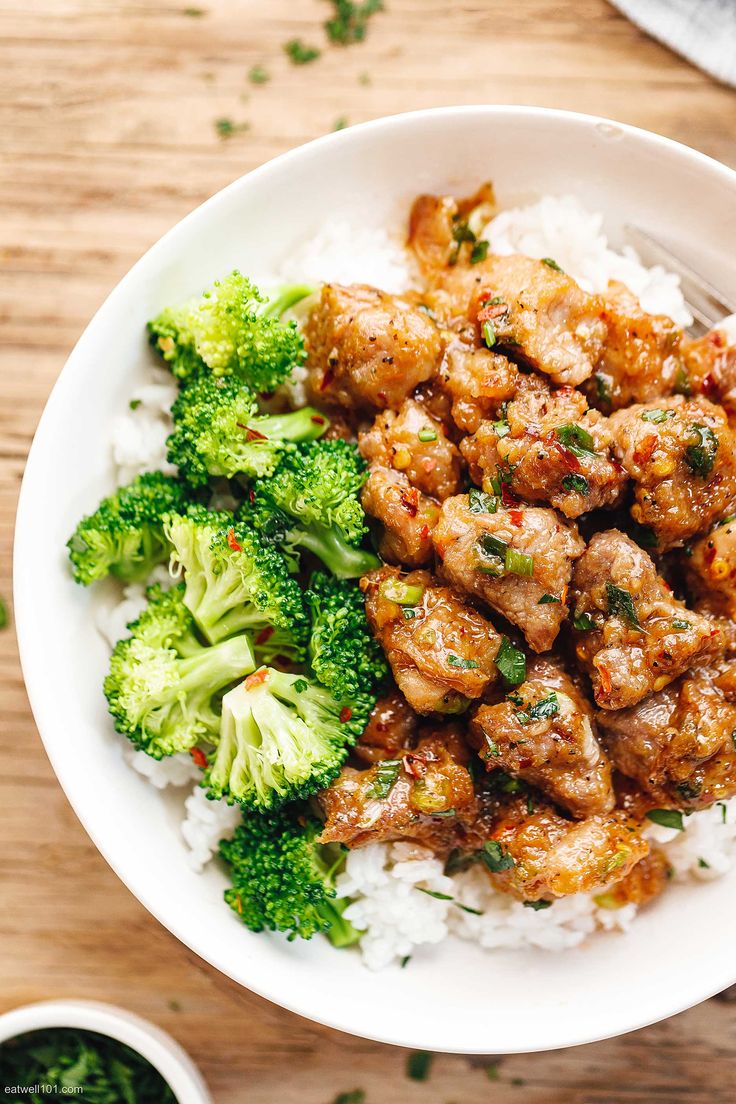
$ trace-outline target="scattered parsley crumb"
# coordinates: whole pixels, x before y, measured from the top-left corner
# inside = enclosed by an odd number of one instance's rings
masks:
[[[356,1089],[351,1091],[338,1094],[335,1098],[334,1104],[364,1104],[366,1095],[364,1090],[360,1089]]]
[[[270,79],[270,73],[261,65],[258,64],[251,67],[248,74],[249,81],[254,84],[259,85],[267,83]]]
[[[175,999],[168,1000],[168,1007],[170,1011],[177,1012],[181,1011],[182,1006],[179,1001]]]
[[[219,136],[224,139],[228,138],[237,133],[241,133],[249,129],[250,124],[246,122],[236,123],[230,118],[224,117],[216,120],[214,125]]]
[[[362,72],[358,77],[358,82],[363,86],[369,86],[372,84],[372,80],[371,75],[367,72]]]
[[[134,412],[141,404],[141,400],[136,398],[130,400],[129,405],[129,409]]]
[[[348,119],[344,116],[339,116],[335,121],[333,127],[333,131],[339,131],[348,127],[349,123]]]
[[[325,22],[325,28],[327,35],[331,42],[346,45],[363,41],[366,35],[368,20],[374,14],[383,10],[383,0],[362,0],[358,3],[353,0],[331,0],[334,10],[334,16]]]
[[[409,1055],[406,1068],[407,1076],[411,1079],[417,1081],[427,1081],[429,1078],[431,1066],[434,1056],[432,1053],[425,1051],[416,1051]]]
[[[494,1062],[488,1064],[485,1068],[486,1075],[489,1080],[494,1081],[499,1079],[499,1062]]]
[[[305,65],[315,60],[321,56],[321,52],[318,48],[306,45],[299,39],[292,39],[284,45],[284,51],[294,65]]]
[[[517,1087],[522,1086],[526,1083],[524,1079],[519,1077],[511,1078],[510,1084]]]
[[[4,599],[0,596],[0,630],[5,629],[9,622],[8,612],[6,603]]]
[[[188,7],[183,10],[183,15],[194,18],[202,17],[206,14],[205,10],[200,8],[194,7]]]

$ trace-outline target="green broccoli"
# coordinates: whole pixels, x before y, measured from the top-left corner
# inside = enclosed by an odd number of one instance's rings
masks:
[[[257,532],[223,512],[212,512],[200,507],[191,507],[186,513],[172,515],[166,520],[165,533],[172,546],[172,563],[183,566],[185,583],[185,603],[203,634],[212,644],[245,630],[253,632],[255,647],[260,660],[280,654],[296,660],[303,658],[308,626],[300,588],[288,572],[287,565],[278,550],[264,543]]]
[[[293,413],[268,416],[259,415],[254,395],[237,377],[218,378],[208,372],[193,378],[181,392],[172,408],[174,431],[168,441],[168,459],[179,468],[180,476],[193,486],[205,485],[211,476],[231,478],[238,473],[261,478],[271,474],[291,441],[312,441],[324,433],[329,423],[326,417],[310,406]]]
[[[311,292],[312,288],[297,286],[287,288],[269,303],[258,289],[238,271],[233,271],[200,296],[175,307],[167,308],[148,324],[152,343],[178,379],[185,380],[208,369],[216,376],[235,374],[256,391],[271,392],[288,378],[294,366],[301,364],[305,358],[304,341],[294,322],[282,323],[279,315]]]
[[[348,754],[348,748],[354,744],[364,729],[374,699],[366,695],[355,695],[348,706],[337,701],[327,690],[301,676],[284,673],[269,667],[262,667],[223,697],[219,742],[212,756],[205,780],[212,796],[241,804],[249,810],[267,810],[310,795],[326,787],[335,779]]]
[[[163,518],[168,512],[185,508],[187,492],[176,480],[159,472],[151,472],[139,476],[130,484],[121,488],[101,502],[94,513],[81,519],[67,545],[76,581],[85,585],[111,574],[124,582],[144,581],[155,565],[168,557],[169,547],[163,533]]]
[[[311,615],[311,633],[308,649],[309,662],[316,677],[338,699],[348,698],[359,693],[372,693],[376,686],[387,676],[388,668],[382,649],[371,633],[366,619],[364,596],[354,581],[339,580],[322,572],[315,572],[305,596]]]
[[[148,606],[130,626],[131,636],[118,642],[113,652],[104,690],[116,729],[130,739],[135,746],[157,759],[192,748],[203,740],[213,742],[221,725],[215,701],[221,691],[253,670],[255,664],[249,638],[243,634],[211,647],[203,645],[196,636],[193,618],[184,603],[184,586],[180,584],[166,592],[157,585],[148,589]]]
[[[263,814],[247,814],[231,840],[222,840],[219,852],[229,865],[232,885],[225,892],[225,900],[250,930],[257,932],[268,930],[288,933],[289,941],[299,937],[308,939],[317,933],[325,933],[335,946],[342,947],[356,942],[361,935],[342,915],[350,900],[335,898],[334,880],[345,861],[345,852],[334,845],[320,845],[317,841],[322,825],[315,819],[294,808]]]
[[[284,456],[269,480],[254,488],[250,498],[241,511],[241,516],[259,529],[264,539],[281,545],[291,564],[298,564],[300,547],[316,555],[334,575],[340,578],[357,578],[381,564],[375,554],[360,546],[367,532],[359,494],[367,475],[366,466],[355,446],[341,439],[333,439],[298,445]]]

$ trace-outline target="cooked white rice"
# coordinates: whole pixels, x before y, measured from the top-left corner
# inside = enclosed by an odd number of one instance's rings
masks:
[[[578,895],[559,900],[549,909],[535,911],[494,890],[478,866],[448,878],[441,862],[426,850],[406,843],[375,844],[350,852],[337,886],[340,896],[353,898],[345,914],[364,933],[360,946],[366,966],[381,969],[454,935],[489,949],[535,947],[557,952],[577,945],[597,930],[626,930],[635,917],[636,905],[613,910],[598,906],[592,896]],[[667,314],[684,326],[691,322],[676,276],[658,267],[646,269],[632,249],[612,251],[602,228],[603,216],[586,210],[577,198],[549,196],[532,205],[503,211],[482,230],[497,253],[521,252],[536,257],[552,257],[589,291],[603,291],[611,278],[624,282],[651,312]],[[396,293],[408,289],[416,279],[413,265],[398,235],[393,237],[383,228],[359,227],[337,219],[292,252],[282,270],[260,283],[337,281],[370,283]],[[238,809],[209,799],[198,785],[188,791],[199,772],[187,754],[157,761],[126,746],[124,759],[156,787],[182,787],[182,838],[194,870],[201,870],[216,852],[219,840],[232,835],[239,818]],[[152,365],[150,380],[131,396],[134,408],[117,418],[112,431],[113,454],[121,484],[143,470],[167,469],[165,441],[170,429],[169,408],[176,394],[176,385],[166,372]],[[729,872],[736,858],[736,799],[686,817],[683,832],[651,825],[646,835],[665,850],[677,880],[709,880]],[[144,587],[128,586],[111,601],[99,601],[97,626],[111,647],[144,605]],[[736,316],[723,325],[736,345]],[[291,392],[301,402],[301,378]],[[165,580],[166,569],[157,569],[156,578]]]

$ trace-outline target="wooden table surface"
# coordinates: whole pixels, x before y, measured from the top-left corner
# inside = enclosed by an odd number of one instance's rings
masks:
[[[549,105],[602,114],[663,132],[736,166],[736,92],[718,85],[638,32],[602,0],[386,0],[387,11],[373,19],[366,42],[346,49],[325,46],[321,23],[330,8],[326,0],[197,0],[200,9],[178,0],[0,0],[0,519],[0,593],[9,599],[14,509],[27,449],[47,395],[73,344],[96,307],[138,256],[183,215],[234,178],[282,151],[332,129],[339,116],[355,122],[403,110],[444,104],[503,102]],[[312,1025],[247,993],[199,961],[150,917],[107,867],[78,824],[50,770],[28,709],[11,628],[0,634],[2,909],[0,916],[0,1010],[42,998],[77,996],[118,1002],[171,1030],[201,1064],[218,1104],[329,1104],[339,1092],[362,1087],[368,1104],[479,1104],[483,1102],[727,1104],[736,1095],[736,1005],[723,996],[665,1023],[620,1039],[556,1053],[500,1058],[497,1081],[488,1080],[485,1059],[440,1057],[427,1085],[406,1081],[404,1051],[349,1038]],[[314,65],[291,66],[281,46],[296,35],[325,49]],[[215,129],[218,117],[249,125],[225,140]],[[256,63],[268,69],[270,82],[254,86],[247,75]]]

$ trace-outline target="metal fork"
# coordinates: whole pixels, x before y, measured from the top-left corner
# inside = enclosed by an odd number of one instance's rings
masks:
[[[715,288],[701,275],[682,261],[659,241],[637,226],[630,224],[626,226],[627,234],[643,262],[648,265],[658,264],[679,276],[686,304],[694,320],[688,331],[694,336],[698,336],[718,325],[727,315],[736,314],[736,303],[725,296]]]

